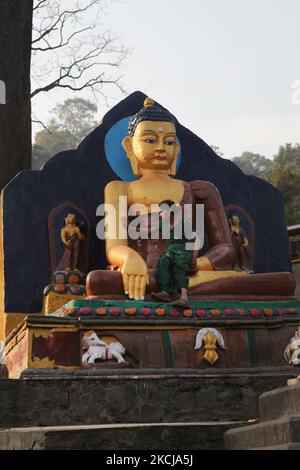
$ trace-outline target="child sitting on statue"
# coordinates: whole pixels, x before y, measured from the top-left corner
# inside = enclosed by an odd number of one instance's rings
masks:
[[[171,305],[183,307],[188,307],[188,286],[189,280],[187,274],[192,261],[194,252],[186,248],[186,244],[190,241],[185,238],[184,233],[184,222],[181,209],[179,211],[170,210],[172,206],[176,209],[175,203],[170,200],[166,200],[159,204],[160,210],[160,226],[166,242],[166,248],[159,258],[157,265],[156,278],[161,290],[160,292],[151,294],[152,300],[167,302],[171,302]],[[180,298],[172,302],[171,296],[180,289]],[[167,230],[168,237],[164,236]]]

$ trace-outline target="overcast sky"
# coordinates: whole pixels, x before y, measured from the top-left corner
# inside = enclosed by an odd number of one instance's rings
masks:
[[[292,83],[300,79],[300,0],[123,0],[110,5],[105,20],[114,33],[119,35],[123,43],[133,50],[120,72],[124,75],[123,83],[129,92],[141,90],[168,108],[185,125],[211,145],[219,146],[226,158],[238,156],[245,150],[256,152],[271,158],[277,152],[279,145],[288,142],[300,142],[300,105],[292,102]],[[47,119],[47,111],[71,95],[54,92],[39,99],[35,108],[40,119]],[[99,118],[106,112],[105,105],[98,99]],[[116,90],[112,104],[123,98]]]

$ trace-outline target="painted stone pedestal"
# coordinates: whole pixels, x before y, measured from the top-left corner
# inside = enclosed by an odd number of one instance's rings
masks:
[[[191,301],[191,308],[187,310],[174,310],[167,304],[86,300],[71,302],[50,316],[29,315],[6,340],[6,361],[10,379],[0,381],[0,401],[4,404],[0,416],[3,429],[0,434],[0,449],[111,449],[158,449],[162,440],[166,437],[168,449],[223,449],[223,432],[247,424],[249,419],[256,419],[258,415],[258,396],[262,393],[285,384],[288,379],[299,375],[299,369],[286,364],[283,353],[300,320],[300,302],[241,302]],[[97,343],[89,348],[105,346],[106,353],[91,363],[83,360],[88,351],[87,343],[93,337]],[[110,350],[118,342],[124,349],[118,349],[120,356],[109,358]],[[200,346],[199,339],[202,330],[206,330]]]
[[[47,286],[44,290],[43,313],[47,315],[55,311],[70,301],[75,299],[84,299],[86,295],[85,282],[85,275],[78,271],[70,271],[56,271],[53,276],[52,283]]]
[[[299,325],[300,317],[300,302],[265,302],[191,301],[189,310],[176,310],[167,304],[161,304],[149,302],[113,301],[84,301],[71,301],[54,314],[47,316],[30,315],[7,337],[5,349],[6,363],[10,378],[33,374],[37,376],[39,372],[50,375],[59,370],[66,372],[114,369],[131,371],[152,370],[161,371],[166,369],[177,370],[212,370],[216,367],[220,370],[250,368],[289,368],[292,376],[297,374],[297,368],[287,365],[283,353],[290,339]],[[97,351],[95,358],[91,352]]]

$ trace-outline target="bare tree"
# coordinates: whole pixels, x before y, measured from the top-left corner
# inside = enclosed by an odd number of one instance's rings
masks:
[[[0,191],[20,170],[30,169],[31,155],[31,126],[30,79],[30,70],[32,19],[32,0],[0,0],[0,77],[1,81],[0,126]]]
[[[93,93],[100,93],[106,100],[107,96],[107,85],[113,85],[122,90],[121,76],[112,71],[118,69],[128,54],[129,50],[119,44],[117,39],[105,26],[101,20],[104,16],[107,5],[107,0],[34,0],[33,23],[32,54],[32,87],[31,98],[42,92],[48,92],[58,88],[76,91],[88,90]]]

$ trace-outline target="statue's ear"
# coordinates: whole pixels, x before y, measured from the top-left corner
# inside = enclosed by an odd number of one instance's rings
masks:
[[[177,168],[176,167],[177,163],[177,159],[180,151],[180,147],[178,143],[176,143],[175,146],[175,155],[172,163],[170,167],[169,174],[171,176],[175,176]]]
[[[132,137],[130,136],[126,136],[122,141],[122,145],[126,153],[128,158],[130,159],[131,155],[133,152]]]
[[[124,149],[126,153],[128,158],[130,161],[133,173],[136,176],[141,176],[141,174],[140,169],[138,164],[138,160],[137,160],[133,150],[133,140],[131,136],[127,136],[123,139],[122,144]]]

